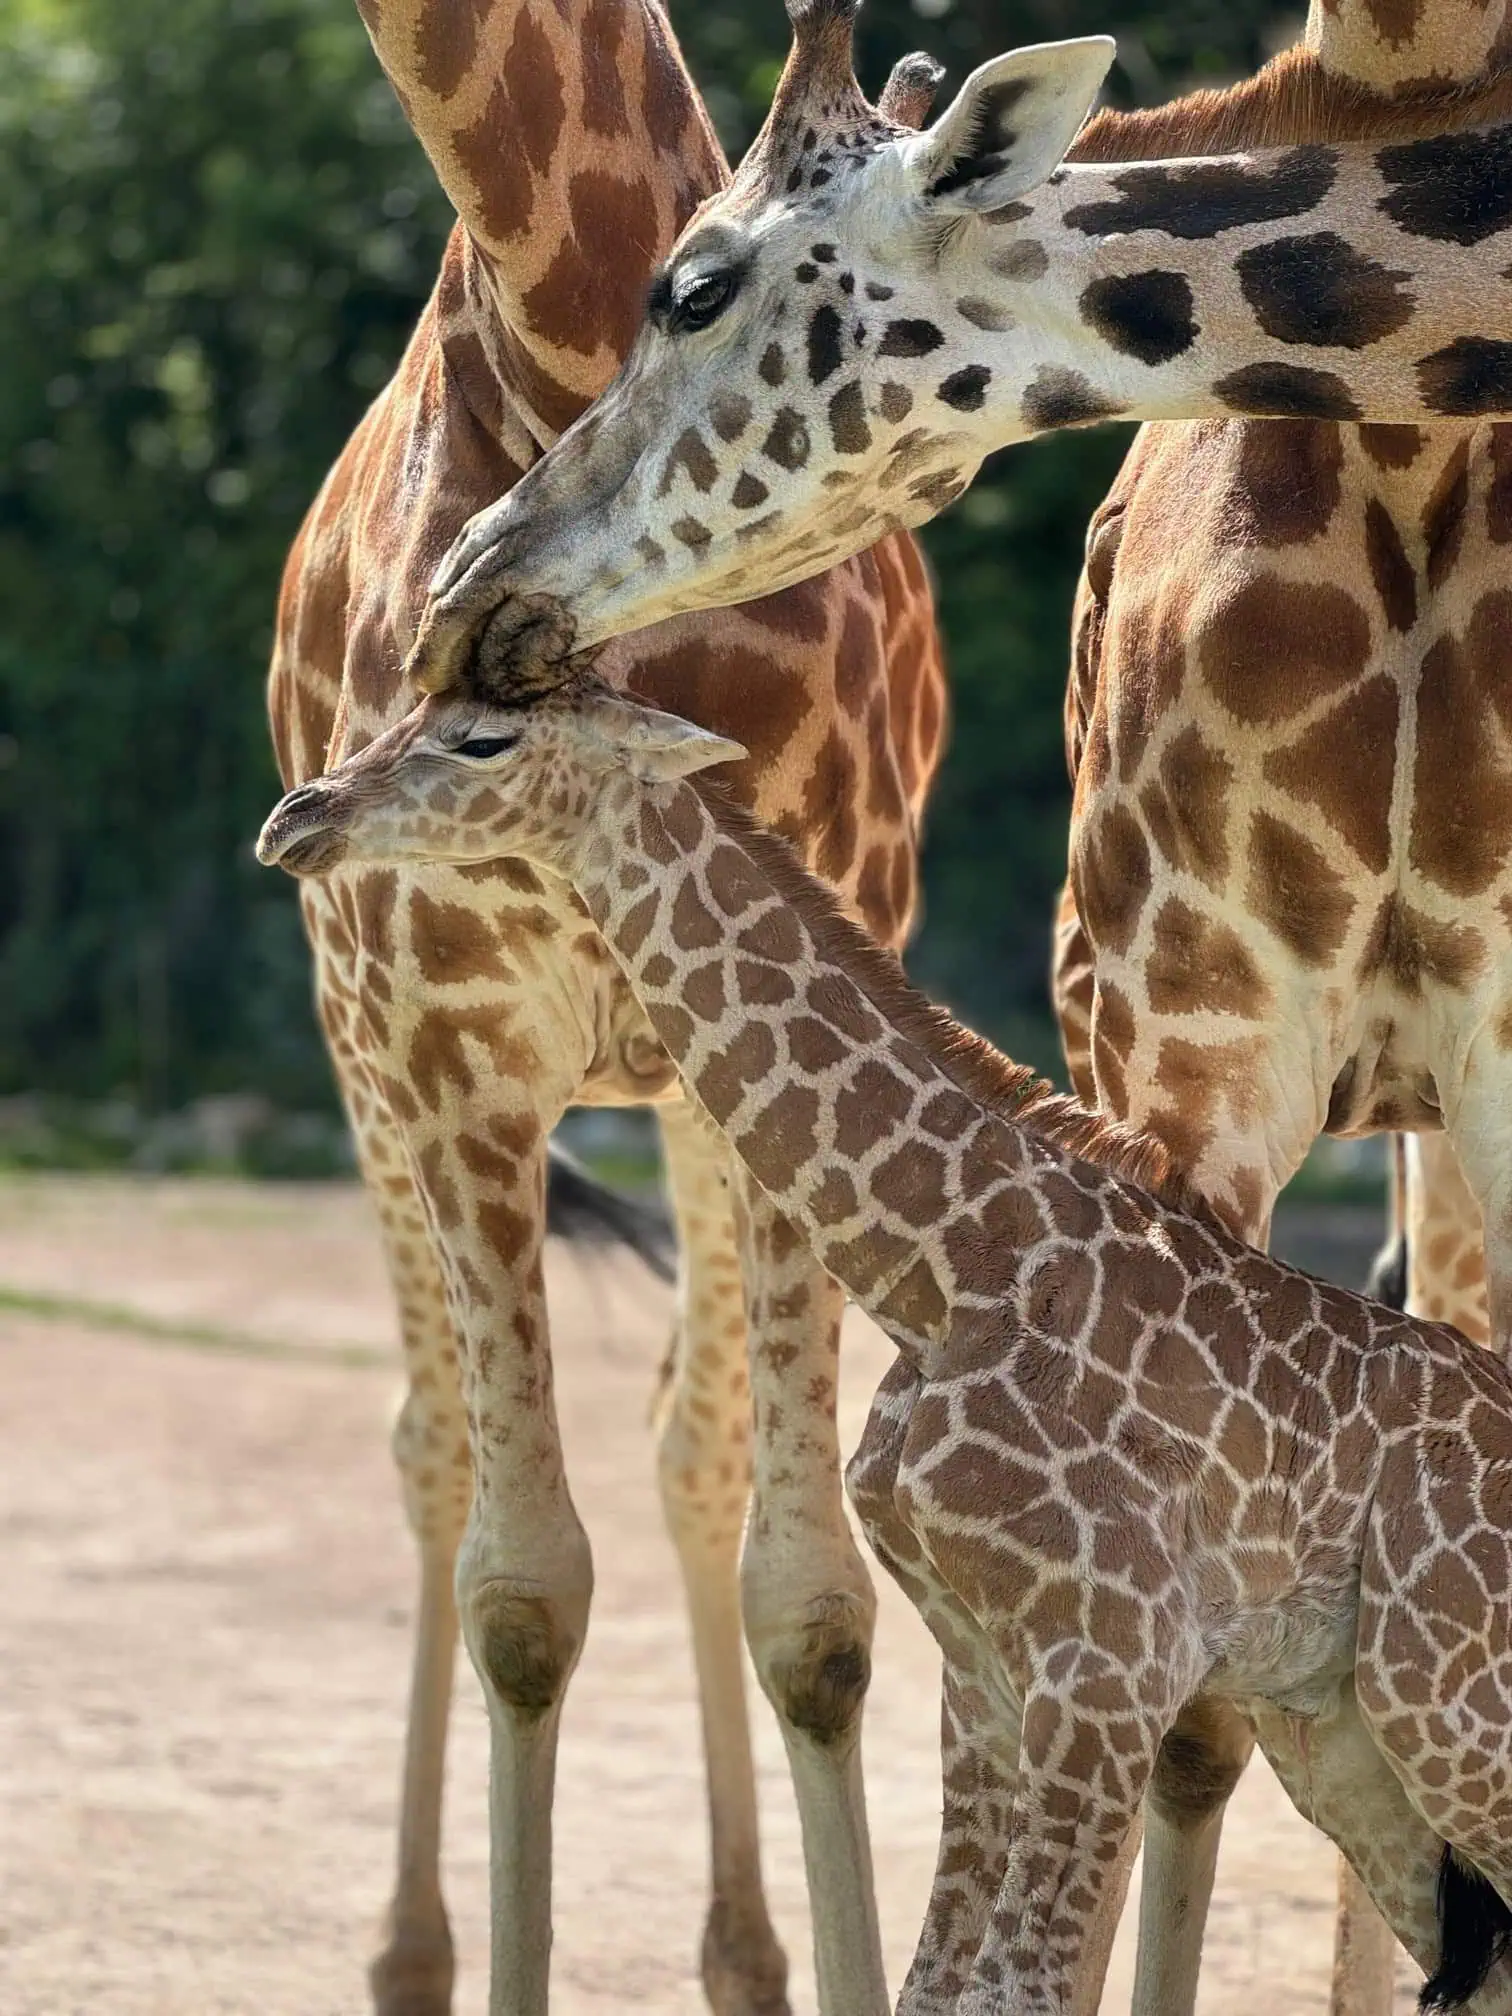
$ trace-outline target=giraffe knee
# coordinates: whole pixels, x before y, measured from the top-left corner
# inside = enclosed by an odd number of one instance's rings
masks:
[[[1238,1782],[1253,1746],[1253,1737],[1238,1717],[1214,1704],[1199,1701],[1189,1705],[1165,1737],[1155,1763],[1148,1794],[1149,1803],[1158,1816],[1182,1831],[1194,1831],[1222,1811]]]
[[[563,1607],[537,1591],[526,1593],[503,1583],[491,1583],[475,1594],[469,1606],[468,1644],[484,1683],[501,1703],[526,1715],[543,1715],[561,1700],[581,1648],[582,1636],[573,1629]]]
[[[761,1686],[784,1724],[827,1747],[840,1744],[858,1728],[870,1679],[874,1604],[838,1592],[806,1605],[804,1613],[769,1635],[747,1633]]]

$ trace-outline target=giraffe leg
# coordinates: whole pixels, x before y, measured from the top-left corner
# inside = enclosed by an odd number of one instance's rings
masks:
[[[1446,1133],[1408,1136],[1403,1143],[1405,1162],[1405,1219],[1407,1231],[1407,1310],[1428,1320],[1452,1324],[1475,1343],[1490,1341],[1482,1212]]]
[[[762,1888],[756,1795],[745,1692],[739,1586],[740,1545],[750,1487],[750,1407],[744,1302],[731,1198],[729,1149],[683,1104],[660,1112],[682,1264],[677,1315],[660,1409],[657,1465],[665,1519],[679,1557],[688,1605],[699,1688],[708,1781],[713,1896],[703,1942],[702,1969],[706,1993],[716,2016],[781,2016],[786,2010],[787,1961],[772,1929]]]
[[[1110,1872],[1118,1868],[1175,1703],[1194,1677],[1171,1660],[1152,1659],[1146,1667],[1159,1699],[1141,1698],[1124,1663],[1085,1646],[1071,1654],[1074,1670],[1054,1683],[1042,1673],[1025,1699],[1006,1870],[965,1992],[957,2004],[958,2016],[1057,2016],[1076,2007],[1077,1978],[1105,1896]]]
[[[1498,1005],[1469,1046],[1462,1078],[1453,1101],[1445,1104],[1445,1126],[1470,1199],[1478,1206],[1483,1228],[1489,1341],[1505,1360],[1512,1356],[1512,1148],[1505,1117],[1512,1109],[1512,1054],[1501,1048],[1495,1032],[1512,1020],[1512,997]],[[1426,1163],[1419,1149],[1418,1167],[1453,1200],[1457,1190],[1444,1154]],[[1442,1244],[1460,1255],[1458,1266],[1470,1277],[1464,1255],[1469,1199],[1451,1212],[1460,1222]],[[1474,1322],[1473,1291],[1462,1292],[1457,1305],[1467,1321]]]
[[[928,1911],[898,2005],[898,2016],[943,2016],[954,2009],[969,1974],[1006,1871],[1012,1802],[1017,1779],[1019,1717],[1008,1714],[999,1688],[979,1685],[974,1673],[995,1673],[997,1656],[969,1611],[928,1568],[918,1541],[897,1508],[895,1491],[913,1407],[922,1386],[917,1372],[900,1356],[882,1379],[846,1478],[848,1494],[872,1549],[924,1620],[941,1648],[944,1663],[941,1709],[942,1815],[940,1843]],[[1117,1866],[1109,1875],[1110,1908],[1101,1910],[1085,1942],[1070,2016],[1096,2016],[1112,1943],[1140,1837],[1137,1819]]]
[[[1156,1756],[1145,1804],[1145,1857],[1133,2016],[1168,2016],[1194,2008],[1203,1942],[1226,1806],[1253,1749],[1253,1736],[1242,1718],[1226,1703],[1201,1696],[1182,1710]]]
[[[1399,1204],[1406,1240],[1406,1310],[1430,1320],[1453,1323],[1476,1342],[1489,1340],[1481,1212],[1446,1134],[1406,1136],[1401,1142],[1403,1194]],[[1334,1961],[1329,2016],[1383,2016],[1391,2008],[1398,1936],[1417,1952],[1394,1916],[1390,1925],[1372,1900],[1374,1893],[1347,1855],[1340,1860]],[[1423,1847],[1420,1870],[1431,1898],[1437,1878],[1438,1843]]]
[[[790,1765],[802,1826],[821,2016],[886,2016],[888,2005],[875,1904],[861,1762],[861,1723],[875,1617],[875,1595],[844,1515],[835,1413],[842,1292],[742,1171],[735,1180],[747,1301],[754,1428],[754,1501],[741,1566],[742,1603],[747,1639],[762,1687],[776,1710]]]
[[[1257,1736],[1268,1761],[1299,1811],[1323,1830],[1341,1850],[1341,1868],[1348,1869],[1373,1918],[1390,1928],[1389,1956],[1394,1964],[1397,1939],[1428,1973],[1437,1963],[1439,1944],[1436,1897],[1442,1843],[1412,1805],[1361,1716],[1352,1679],[1343,1682],[1335,1711],[1305,1723],[1262,1704],[1254,1715]],[[1390,2010],[1392,1983],[1387,1980],[1382,2008]]]
[[[465,1168],[435,1170],[442,1209],[449,1179],[456,1196],[466,1175],[471,1213],[442,1245],[451,1301],[467,1340],[465,1368],[475,1489],[459,1553],[456,1583],[463,1637],[484,1689],[490,1735],[491,2016],[546,2016],[551,1938],[552,1811],[560,1719],[566,1691],[585,1638],[593,1587],[589,1543],[570,1497],[556,1416],[542,1277],[546,1129],[525,1116],[491,1131],[510,1145],[505,1152],[468,1151]]]
[[[368,1969],[376,2016],[449,2016],[454,1978],[454,1948],[441,1890],[439,1862],[446,1744],[458,1628],[452,1577],[471,1492],[471,1475],[455,1333],[423,1208],[399,1131],[369,1067],[365,1024],[355,980],[356,945],[325,885],[311,884],[301,894],[310,940],[324,951],[317,965],[320,1016],[355,1140],[363,1179],[377,1210],[386,1261],[398,1308],[408,1388],[391,1437],[405,1511],[419,1554],[419,1583],[399,1822],[396,1882],[385,1917],[384,1942]]]
[[[396,1884],[386,1921],[386,1942],[371,1966],[370,1979],[377,2016],[444,2016],[450,2010],[454,1963],[451,1937],[441,1893],[439,1863],[445,1758],[458,1626],[453,1584],[457,1551],[471,1496],[471,1474],[455,1339],[423,1215],[401,1160],[370,1183],[377,1199],[389,1266],[398,1298],[409,1386],[394,1428],[393,1447],[407,1517],[419,1551],[419,1590],[401,1800]]]

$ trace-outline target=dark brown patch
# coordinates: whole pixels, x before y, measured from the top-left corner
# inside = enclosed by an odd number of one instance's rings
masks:
[[[544,174],[554,156],[565,118],[565,97],[548,37],[529,10],[522,10],[499,78],[475,121],[451,135],[451,152],[477,194],[479,220],[484,234],[498,244],[519,236],[528,228],[534,207],[534,176]],[[518,118],[518,107],[531,104],[534,116],[526,122]]]
[[[708,949],[720,943],[724,935],[724,926],[708,907],[694,878],[690,874],[682,879],[671,913],[671,934],[676,947],[685,951]]]
[[[419,887],[411,892],[409,915],[411,942],[420,972],[426,981],[435,985],[457,985],[480,979],[502,980],[509,975],[499,956],[495,938],[485,918],[467,906],[434,901]]]
[[[1413,866],[1445,890],[1462,897],[1478,895],[1501,873],[1512,845],[1512,782],[1486,720],[1488,705],[1505,709],[1510,698],[1505,626],[1512,613],[1512,597],[1500,590],[1479,604],[1463,644],[1445,635],[1425,655],[1419,687],[1413,818],[1408,852]]]
[[[810,452],[810,438],[808,426],[802,415],[793,407],[782,407],[778,412],[762,445],[762,452],[777,465],[789,471],[794,471],[806,465]]]
[[[1326,422],[1279,420],[1239,428],[1239,454],[1232,501],[1236,535],[1244,542],[1266,547],[1288,546],[1319,536],[1327,529],[1340,502],[1343,449],[1339,427]]]
[[[733,392],[719,391],[711,398],[709,406],[710,422],[719,438],[728,443],[737,440],[749,424],[752,416],[752,408],[749,400]]]
[[[1163,751],[1157,772],[1140,791],[1140,805],[1154,843],[1170,867],[1188,870],[1210,886],[1217,887],[1227,872],[1229,856],[1227,838],[1228,797],[1235,773],[1227,757],[1206,742],[1194,722],[1178,732]]]
[[[583,123],[590,132],[610,139],[629,133],[629,124],[622,80],[624,61],[620,48],[625,12],[620,0],[591,0],[574,37],[581,65]]]
[[[872,1194],[887,1209],[893,1211],[911,1225],[922,1228],[934,1224],[945,1214],[948,1204],[945,1160],[938,1150],[925,1141],[911,1140],[877,1165],[871,1179]]]
[[[1214,382],[1213,393],[1236,413],[1272,417],[1347,421],[1359,419],[1359,408],[1345,381],[1334,373],[1313,368],[1266,362],[1240,367]]]
[[[1241,289],[1264,333],[1285,344],[1364,349],[1403,327],[1415,312],[1416,300],[1404,285],[1412,276],[1404,270],[1390,269],[1363,255],[1335,231],[1273,239],[1244,251],[1235,262]]]
[[[1252,822],[1248,853],[1249,873],[1244,899],[1252,916],[1269,927],[1304,965],[1323,965],[1341,946],[1355,906],[1344,879],[1314,844],[1290,826],[1264,812],[1256,812]]]
[[[1151,867],[1146,839],[1128,808],[1116,803],[1080,827],[1075,836],[1072,869],[1078,911],[1092,944],[1120,954],[1128,949],[1152,882]]]
[[[817,1148],[816,1130],[820,1107],[818,1095],[809,1087],[792,1084],[783,1087],[759,1114],[749,1129],[731,1143],[761,1185],[780,1196],[790,1189],[800,1169],[813,1159]]]
[[[1461,991],[1484,970],[1487,954],[1481,934],[1468,926],[1434,920],[1393,893],[1385,898],[1373,926],[1359,967],[1362,981],[1377,971],[1386,971],[1403,992],[1414,999],[1428,988]]]
[[[1268,574],[1249,580],[1223,604],[1198,639],[1198,659],[1211,689],[1234,716],[1247,724],[1277,724],[1362,674],[1371,644],[1367,616],[1351,593],[1331,583],[1291,583]]]
[[[1383,674],[1370,679],[1287,748],[1269,751],[1262,766],[1265,777],[1298,800],[1315,805],[1330,825],[1372,873],[1384,873],[1390,858],[1392,784],[1396,768],[1399,700],[1394,680]]]
[[[905,1079],[877,1059],[864,1057],[834,1102],[835,1149],[847,1162],[858,1158],[899,1128],[912,1109],[914,1092]]]
[[[1426,445],[1429,438],[1424,430],[1410,424],[1362,423],[1357,432],[1362,447],[1379,469],[1396,472],[1411,466]]]
[[[1394,522],[1383,504],[1374,498],[1367,504],[1365,518],[1365,547],[1371,574],[1389,626],[1401,633],[1413,628],[1417,615],[1416,577]]]
[[[764,1022],[753,1021],[746,1024],[722,1051],[715,1054],[697,1074],[696,1081],[699,1096],[715,1120],[723,1125],[739,1106],[747,1086],[760,1082],[771,1072],[777,1060],[777,1046],[771,1031]]]
[[[1088,424],[1115,417],[1124,410],[1122,404],[1096,389],[1082,372],[1063,367],[1041,366],[1021,399],[1021,416],[1024,424],[1031,432]]]
[[[641,320],[641,286],[648,249],[659,243],[658,206],[650,183],[639,177],[625,179],[590,168],[572,174],[567,193],[572,226],[542,278],[523,296],[522,307],[529,327],[584,357],[605,346],[620,358],[628,352]]]
[[[1468,472],[1469,442],[1465,439],[1455,447],[1436,481],[1423,510],[1422,527],[1428,550],[1427,575],[1430,588],[1439,589],[1452,570],[1461,550],[1469,492]]]
[[[690,427],[682,431],[666,458],[656,492],[657,497],[667,497],[680,470],[685,470],[695,487],[702,493],[710,492],[718,476],[718,464],[698,429]]]
[[[749,472],[742,470],[731,492],[731,502],[738,509],[753,509],[767,502],[770,493],[766,485]]]
[[[891,424],[898,424],[908,416],[913,407],[913,393],[906,387],[889,381],[884,383],[879,394],[878,409],[882,417]]]
[[[1270,990],[1240,936],[1228,925],[1205,916],[1174,896],[1163,903],[1154,920],[1146,977],[1149,1006],[1158,1013],[1188,1014],[1204,1010],[1256,1019],[1269,1004]]]

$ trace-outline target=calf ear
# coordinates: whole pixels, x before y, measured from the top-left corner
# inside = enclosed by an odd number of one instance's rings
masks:
[[[592,709],[592,729],[597,740],[612,751],[636,777],[649,782],[671,781],[718,764],[743,759],[748,753],[742,744],[704,729],[676,715],[643,706],[617,694],[605,695]]]
[[[967,79],[956,99],[912,148],[910,164],[925,202],[949,211],[987,211],[1000,208],[1044,183],[1063,159],[1094,103],[1117,47],[1110,37],[1097,36],[1022,48],[984,64]]]

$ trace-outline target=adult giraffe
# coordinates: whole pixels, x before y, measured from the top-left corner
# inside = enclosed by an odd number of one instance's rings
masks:
[[[379,1217],[401,1316],[408,1385],[393,1444],[421,1568],[396,1891],[371,1983],[380,2016],[445,2016],[454,1961],[437,1872],[444,1752],[458,1616],[489,1705],[493,2016],[543,2016],[548,1978],[552,1783],[560,1706],[587,1627],[592,1567],[558,1446],[541,1270],[546,1139],[566,1104],[659,1101],[683,1254],[680,1302],[657,1457],[664,1506],[686,1581],[703,1714],[711,1812],[713,1899],[703,1946],[704,1983],[717,2010],[743,2016],[784,2009],[786,1964],[763,1902],[741,1653],[741,1619],[788,1745],[801,1808],[825,2007],[873,2013],[884,2000],[858,1754],[874,1597],[843,1518],[832,1408],[841,1294],[756,1196],[736,1219],[724,1146],[686,1118],[672,1068],[566,884],[507,862],[342,875],[304,895],[322,1019]],[[630,341],[653,264],[727,171],[657,0],[363,0],[362,13],[380,59],[458,214],[434,292],[393,380],[360,424],[309,513],[286,566],[270,685],[271,722],[285,784],[317,776],[405,714],[417,695],[402,671],[431,573],[468,516],[509,487],[603,387]],[[672,624],[612,654],[610,677],[739,737],[753,752],[738,786],[763,818],[781,826],[883,943],[901,945],[914,904],[917,820],[942,741],[943,682],[928,586],[913,542],[899,536],[812,586],[726,618]],[[736,1585],[752,1459],[742,1265],[756,1415],[755,1518]],[[923,114],[930,81],[915,67],[892,86],[900,117]]]

